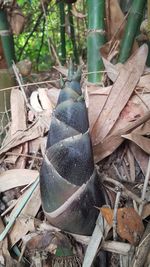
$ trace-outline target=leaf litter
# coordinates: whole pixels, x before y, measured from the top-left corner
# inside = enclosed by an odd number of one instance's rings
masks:
[[[112,82],[101,86],[88,84],[85,80],[88,96],[88,108],[91,134],[95,161],[97,168],[109,197],[109,206],[98,207],[100,212],[92,237],[80,236],[64,232],[43,221],[44,215],[41,206],[38,175],[44,153],[47,135],[51,118],[51,114],[57,101],[60,89],[46,82],[39,88],[38,83],[23,86],[23,91],[17,88],[11,90],[11,123],[0,150],[1,169],[0,174],[0,209],[1,213],[0,228],[0,265],[5,266],[18,266],[31,265],[38,266],[39,262],[46,266],[49,258],[49,266],[64,266],[68,264],[66,258],[60,260],[59,265],[57,254],[62,246],[74,252],[69,259],[73,266],[91,266],[95,257],[100,250],[109,252],[113,255],[119,255],[120,266],[126,260],[130,263],[123,266],[148,266],[149,250],[149,224],[148,219],[150,215],[150,161],[149,157],[150,153],[149,139],[150,135],[150,88],[149,84],[150,74],[145,72],[145,63],[147,56],[147,46],[143,46],[136,51],[124,65],[113,65],[110,61],[118,52],[118,43],[122,37],[122,30],[117,32],[114,39],[112,28],[124,28],[124,15],[119,11],[118,21],[114,21],[114,17],[118,9],[117,1],[112,1],[115,9],[111,11],[111,27],[110,37],[113,41],[103,47],[102,52],[106,72],[105,77]],[[55,69],[65,76],[67,72],[65,68],[60,66]]]

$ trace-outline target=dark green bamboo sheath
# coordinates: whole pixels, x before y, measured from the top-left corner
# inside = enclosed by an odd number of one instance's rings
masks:
[[[50,223],[59,228],[66,231],[79,234],[91,235],[98,215],[98,211],[94,206],[102,206],[105,202],[104,195],[102,191],[102,187],[97,176],[94,166],[92,149],[90,136],[88,130],[89,126],[87,112],[85,102],[82,96],[80,85],[80,72],[72,76],[61,91],[56,108],[53,115],[48,137],[47,146],[47,152],[43,161],[40,174],[40,184],[43,209]]]

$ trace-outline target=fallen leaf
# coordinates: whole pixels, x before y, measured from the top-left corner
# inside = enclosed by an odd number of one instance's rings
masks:
[[[136,175],[135,170],[135,160],[133,155],[129,147],[128,146],[127,151],[126,153],[129,166],[130,176],[129,177],[131,182],[135,182]]]
[[[5,144],[0,150],[0,156],[2,157],[6,152],[15,147],[26,142],[37,138],[42,136],[49,130],[50,120],[52,118],[48,118],[43,116],[44,117],[41,117],[29,127],[25,130],[17,133],[16,134],[13,138],[6,143]]]
[[[114,36],[114,32],[115,34],[118,30],[117,38],[120,39],[121,39],[124,31],[124,27],[126,22],[124,19],[124,15],[121,9],[117,0],[110,0],[109,3],[109,16],[107,28],[108,28],[108,33],[110,30],[110,39]]]
[[[148,203],[144,205],[142,213],[142,218],[144,219],[149,216],[150,216],[150,203]]]
[[[117,230],[118,234],[124,239],[128,240],[131,244],[135,245],[139,242],[142,235],[144,231],[144,226],[141,218],[138,214],[133,208],[129,207],[127,208],[121,208],[118,210],[117,219],[118,223]]]
[[[112,227],[113,223],[113,210],[111,208],[107,207],[103,207],[101,208],[100,209],[100,210],[103,216],[106,220],[108,224]]]
[[[148,154],[150,154],[150,139],[146,137],[142,136],[137,133],[132,132],[132,133],[126,135],[122,135],[122,137],[127,139],[135,143],[136,144]]]
[[[12,139],[15,135],[16,133],[20,131],[24,131],[26,128],[26,111],[25,102],[22,93],[19,89],[12,89],[11,92],[10,103],[11,101],[11,119],[10,134],[9,138]],[[26,144],[21,144],[21,145],[13,149],[12,152],[16,155],[9,155],[5,160],[5,162],[13,164],[16,164],[16,162],[19,158],[19,161],[16,167],[17,168],[19,168],[19,166],[25,167],[26,159],[25,157],[20,157],[19,154],[23,153],[22,151],[27,147]]]
[[[134,157],[138,164],[141,170],[145,177],[147,170],[149,157],[147,153],[146,153],[139,147],[134,143],[133,142],[129,142],[129,145],[130,149],[132,152],[134,156]]]
[[[88,86],[89,101],[88,114],[90,127],[90,131],[92,131],[93,127],[96,122],[97,119],[103,108],[106,101],[111,88],[112,87],[107,87],[103,88],[99,87],[95,89],[95,87],[93,86]]]
[[[150,111],[148,111],[143,117],[139,118],[126,126],[122,128],[115,130],[112,131],[110,135],[107,136],[104,140],[104,141],[93,147],[94,157],[95,162],[98,162],[108,156],[118,148],[120,144],[124,141],[124,138],[122,136],[123,134],[131,132],[138,127],[150,119]],[[122,125],[122,122],[121,123]]]
[[[136,245],[139,242],[142,235],[144,231],[144,226],[141,218],[135,210],[131,207],[127,207],[123,208],[119,208],[117,211],[117,232],[119,236],[123,239],[128,240],[132,245]],[[101,207],[100,210],[102,214],[108,223],[108,224],[112,226],[113,224],[113,212],[114,212],[111,208]]]
[[[11,246],[14,246],[26,233],[35,229],[34,226],[34,218],[38,211],[41,205],[40,189],[39,184],[34,191],[32,195],[27,203],[21,212],[9,234],[10,242],[11,242]],[[10,215],[10,218],[14,214],[16,210],[19,206],[22,201],[22,198],[24,198],[24,194],[27,194],[30,189],[30,187],[18,200],[16,205],[12,211]]]
[[[53,107],[53,109],[56,105],[60,92],[61,89],[53,88],[52,88],[48,90],[48,97],[49,97]]]
[[[41,104],[42,108],[42,109],[47,111],[51,114],[53,110],[52,105],[52,104],[48,95],[48,89],[46,88],[38,88],[39,100]]]
[[[93,145],[96,145],[104,140],[104,139],[110,131],[116,122],[121,112],[127,103],[133,92],[144,69],[145,63],[147,57],[148,49],[146,45],[143,45],[143,46],[139,48],[138,52],[133,56],[128,61],[122,68],[118,77],[112,88],[103,108],[92,130],[92,139]],[[140,65],[138,64],[140,61]]]
[[[150,75],[148,74],[143,76],[142,76],[139,81],[138,86],[147,90],[150,91]]]
[[[34,170],[24,169],[13,169],[4,172],[0,174],[0,192],[4,192],[13,188],[20,186],[24,186],[31,183],[35,180],[38,175],[38,171]]]

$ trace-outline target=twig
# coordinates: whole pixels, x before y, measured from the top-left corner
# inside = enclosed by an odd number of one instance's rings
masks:
[[[25,102],[27,106],[33,113],[36,119],[37,118],[41,120],[42,120],[42,124],[44,122],[45,125],[48,126],[50,126],[46,123],[48,122],[42,118],[40,118],[40,115],[39,117],[36,111],[28,102],[28,100],[25,93],[24,89],[22,85],[22,81],[20,80],[22,79],[21,75],[19,73],[18,69],[13,61],[12,67],[14,71],[17,81],[22,92]],[[21,77],[21,79],[19,78]]]
[[[25,157],[39,160],[43,160],[43,158],[41,157],[39,157],[31,155],[21,153],[7,152],[6,155],[12,155],[17,156],[21,156]]]
[[[149,160],[146,174],[144,183],[143,188],[141,199],[142,202],[139,207],[139,215],[141,215],[143,210],[143,207],[145,203],[144,199],[145,201],[145,197],[148,184],[150,177],[150,158],[149,156]]]
[[[15,63],[13,62],[12,66],[14,73],[16,77],[16,79],[22,92],[25,102],[28,108],[29,107],[32,111],[32,108],[29,104],[27,99],[23,86],[22,88],[23,81],[22,83],[22,78],[17,67]],[[35,114],[35,111],[34,112]]]
[[[48,25],[46,11],[43,1],[44,0],[42,0],[40,1],[42,6],[43,12],[45,19],[45,24],[47,39],[48,46],[49,50],[50,55],[51,54],[51,50],[52,51],[55,57],[56,61],[59,66],[61,66],[61,64],[58,57],[56,52],[52,43],[52,41],[48,33]]]
[[[110,229],[110,227],[103,218],[101,214],[102,213],[100,213],[97,220],[96,225],[89,243],[86,251],[82,267],[91,267],[92,264],[95,257],[96,256],[99,245],[101,245],[103,240],[107,235]]]
[[[138,247],[133,260],[133,265],[131,266],[136,267],[143,267],[146,260],[148,254],[150,250],[150,221],[147,225],[147,226],[144,233],[141,241]]]
[[[145,106],[147,109],[148,110],[150,110],[149,106],[148,106],[141,96],[142,95],[138,93],[136,89],[134,91],[137,96],[138,96],[141,101]]]
[[[106,182],[111,183],[118,187],[124,191],[124,193],[128,195],[131,199],[135,200],[138,204],[141,204],[142,201],[141,198],[140,198],[135,194],[133,193],[129,190],[122,184],[118,181],[108,177],[105,177],[104,180]]]
[[[121,193],[121,191],[118,191],[116,197],[114,208],[113,217],[113,240],[116,241],[117,239],[117,213],[120,199]],[[119,190],[119,188],[116,189]]]
[[[22,84],[22,87],[33,86],[42,84],[46,84],[51,83],[49,84],[60,81],[60,79],[56,79],[56,80],[45,81],[37,82],[32,83]],[[19,84],[18,86],[14,86],[1,89],[1,91],[5,91],[14,89],[19,88],[20,88]]]
[[[13,209],[17,202],[17,200],[13,200],[11,203],[11,204],[2,214],[1,212],[1,217],[5,216],[7,213]]]
[[[116,174],[121,181],[122,179],[122,177],[119,172],[115,164],[113,162],[112,166],[113,168],[116,173]]]

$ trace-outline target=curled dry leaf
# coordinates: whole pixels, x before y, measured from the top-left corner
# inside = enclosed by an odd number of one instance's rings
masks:
[[[149,157],[147,153],[146,153],[138,146],[134,143],[133,142],[129,142],[129,147],[133,155],[139,166],[141,170],[145,177],[146,173],[147,170]]]
[[[104,138],[105,138],[112,128],[117,120],[121,112],[127,103],[133,92],[140,77],[143,72],[148,51],[148,47],[145,45],[141,47],[140,48],[136,54],[130,59],[128,61],[122,68],[118,77],[112,88],[100,115],[95,124],[92,131],[92,140],[94,145],[96,145],[101,142],[102,142]],[[140,60],[140,66],[138,63]]]
[[[35,180],[38,175],[38,171],[34,170],[24,169],[11,169],[13,170],[8,170],[0,174],[0,192],[4,192],[13,188],[20,186],[24,186],[31,183],[35,181]]]
[[[149,155],[150,155],[150,138],[149,140],[150,134],[150,120],[149,120],[144,124],[140,126],[142,127],[139,127],[130,133],[125,135],[123,135],[121,136],[133,142],[138,146],[145,152]]]
[[[28,141],[33,140],[44,135],[44,133],[46,133],[48,131],[50,122],[48,122],[48,118],[43,116],[44,117],[40,118],[29,127],[23,131],[21,131],[17,132],[15,136],[9,140],[5,144],[0,150],[0,156],[2,157],[6,152],[15,147]]]
[[[136,133],[132,133],[134,132],[131,133],[126,135],[123,135],[121,136],[135,143],[148,154],[150,155],[150,139],[146,137],[140,135]]]
[[[18,89],[12,89],[11,92],[10,103],[11,101],[11,121],[10,134],[10,138],[14,138],[14,137],[18,132],[23,131],[26,129],[26,110],[24,98],[21,91]],[[24,157],[19,157],[19,154],[24,153],[24,154],[27,153],[28,150],[27,143],[24,143],[17,147],[12,150],[12,155],[9,155],[5,160],[5,162],[11,163],[17,165],[14,167],[19,168],[24,168],[26,163],[26,158]],[[14,156],[13,154],[14,152]]]
[[[119,236],[123,239],[124,239],[128,240],[131,244],[135,245],[139,242],[142,235],[144,231],[144,226],[141,218],[135,210],[131,207],[119,208],[117,212],[117,232]],[[105,207],[101,207],[100,210],[104,218],[105,218],[109,225],[113,226],[113,211],[111,208]]]

